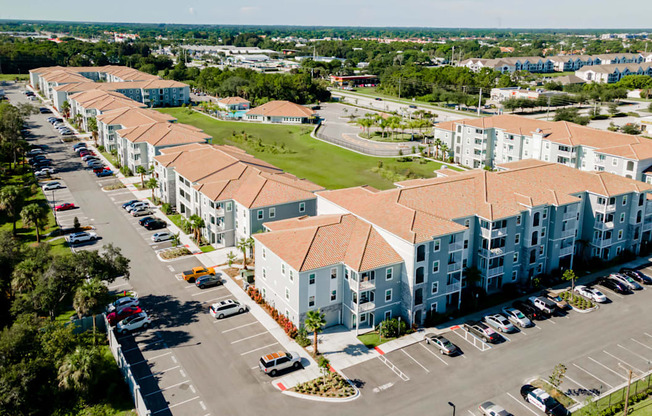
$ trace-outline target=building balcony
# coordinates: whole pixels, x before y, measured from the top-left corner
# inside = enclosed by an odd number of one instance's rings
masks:
[[[595,247],[602,248],[610,246],[612,243],[612,239],[610,238],[606,239],[594,239],[592,242],[592,243]]]
[[[570,211],[563,214],[563,220],[568,220],[577,218],[577,211]]]
[[[597,222],[594,224],[594,228],[603,231],[611,230],[614,228],[614,224],[613,221],[609,221],[611,222]]]
[[[463,242],[457,242],[453,243],[449,243],[449,252],[459,251],[463,249]]]
[[[457,263],[448,264],[447,271],[449,273],[457,271],[462,269],[462,263],[460,262],[455,262]]]
[[[574,246],[569,246],[567,247],[561,248],[560,251],[559,256],[561,257],[569,255],[572,255],[574,250]]]
[[[575,229],[568,229],[570,230],[565,230],[561,232],[561,238],[567,238],[575,236]]]
[[[478,252],[481,256],[490,258],[502,256],[505,252],[503,248],[494,248],[490,250],[484,249],[479,249]]]
[[[359,312],[362,313],[370,311],[374,309],[375,309],[375,303],[373,302],[367,302],[359,304]],[[355,304],[354,306],[354,311],[355,309]]]
[[[507,228],[499,228],[490,230],[488,229],[483,228],[482,227],[481,232],[483,238],[492,239],[494,238],[506,236],[507,232]]]
[[[649,221],[649,222],[646,220],[643,225],[642,227],[642,231],[648,231],[652,230],[652,221]]]
[[[615,212],[616,210],[616,205],[614,204],[611,204],[603,206],[604,208],[604,212]]]
[[[219,208],[221,209],[215,209],[215,215],[219,217],[223,217],[225,212],[223,208]]]
[[[445,289],[447,294],[457,292],[461,290],[461,282],[458,281],[458,282],[446,285]]]
[[[487,269],[487,277],[492,277],[503,274],[504,268],[504,266],[498,266],[500,267],[496,267]]]
[[[372,289],[376,288],[375,287],[375,280],[364,279],[359,282],[359,290],[362,291]],[[355,281],[351,281],[350,286],[352,290],[357,292],[358,290],[358,283]]]
[[[645,211],[645,215],[652,215],[652,203],[647,203],[646,206]]]

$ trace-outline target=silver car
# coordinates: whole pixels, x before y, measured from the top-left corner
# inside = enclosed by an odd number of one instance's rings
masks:
[[[623,274],[618,273],[614,273],[609,276],[609,277],[620,282],[626,286],[631,290],[641,290],[642,286],[635,281],[630,277]]]
[[[242,305],[237,301],[230,299],[215,303],[209,307],[209,311],[212,316],[217,319],[221,319],[228,316],[244,313],[248,309],[246,305]]]
[[[490,401],[482,403],[479,407],[480,412],[485,416],[513,416],[513,415],[500,406],[495,404]]]
[[[500,314],[491,315],[485,316],[484,320],[487,324],[501,332],[506,333],[510,333],[516,331],[516,329],[514,326],[507,318]]]
[[[132,216],[135,217],[147,215],[151,215],[153,213],[149,207],[147,206],[141,206],[143,207],[138,207],[132,210],[131,213]]]
[[[532,321],[525,316],[521,311],[515,308],[510,307],[506,307],[502,309],[503,314],[513,323],[523,328],[529,327],[533,325]]]

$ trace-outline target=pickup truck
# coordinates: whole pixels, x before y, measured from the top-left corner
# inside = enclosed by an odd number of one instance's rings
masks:
[[[191,270],[185,271],[181,273],[185,281],[193,282],[199,277],[207,275],[214,275],[215,273],[214,268],[195,267]]]

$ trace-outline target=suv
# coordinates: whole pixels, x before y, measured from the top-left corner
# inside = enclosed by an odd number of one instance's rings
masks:
[[[151,220],[144,223],[144,227],[148,230],[153,230],[166,228],[168,224],[164,221],[159,219],[154,219],[156,220]]]
[[[533,320],[541,320],[546,319],[542,311],[536,308],[532,304],[521,301],[515,301],[512,305],[514,308],[520,310],[528,319]]]
[[[142,207],[149,208],[149,204],[145,201],[139,201],[130,205],[125,208],[128,213],[130,213],[134,210]]]
[[[537,297],[536,296],[532,296],[528,298],[533,306],[544,312],[545,315],[552,316],[556,309],[555,303],[548,299],[541,296]]]
[[[301,358],[299,354],[294,352],[285,352],[282,351],[266,355],[260,358],[259,363],[259,368],[265,373],[273,377],[281,370],[292,368],[297,369],[302,366],[301,362]]]
[[[441,353],[446,355],[451,356],[461,353],[460,349],[446,338],[442,336],[431,333],[427,333],[424,337],[425,342],[430,345],[434,345]]]
[[[566,310],[571,309],[571,308],[567,301],[563,300],[559,295],[558,293],[552,290],[549,289],[547,290],[542,291],[541,296],[542,296],[550,300],[555,303],[557,307],[561,310]]]
[[[207,275],[199,277],[195,281],[195,285],[201,289],[208,287],[214,286],[223,285],[224,281],[221,278],[219,274],[214,275]]]
[[[214,304],[210,306],[209,311],[212,316],[217,319],[221,319],[227,316],[244,313],[248,308],[242,305],[238,302],[232,299],[228,299]]]
[[[129,296],[125,296],[119,298],[113,302],[107,305],[107,311],[110,312],[114,311],[117,308],[123,308],[129,306],[139,306],[139,301],[137,297]]]
[[[520,393],[524,400],[530,403],[548,415],[557,416],[569,416],[570,412],[556,400],[543,390],[539,388],[535,388],[534,386],[528,384],[521,387]]]
[[[68,243],[72,245],[73,244],[87,242],[96,240],[98,237],[96,233],[92,232],[78,232],[70,235],[67,239]]]
[[[128,317],[121,321],[117,323],[117,331],[121,334],[125,334],[134,331],[138,329],[147,329],[150,325],[152,321],[151,317],[148,316],[146,312],[141,312],[134,315]]]
[[[474,323],[464,324],[463,327],[466,331],[488,343],[496,343],[501,340],[501,336],[496,332],[485,324],[481,322],[472,322]]]

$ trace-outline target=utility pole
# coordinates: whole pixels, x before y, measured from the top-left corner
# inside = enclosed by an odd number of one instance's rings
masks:
[[[402,98],[401,97],[401,81],[402,79],[400,75],[399,77],[399,82],[398,99]]]
[[[617,363],[620,367],[628,372],[628,381],[624,406],[623,411],[623,415],[627,415],[628,409],[628,404],[630,391],[631,383],[633,372],[632,370],[621,365],[621,363]]]
[[[549,121],[549,117],[551,101],[551,97],[549,96],[548,95],[548,100],[547,115],[546,120]]]
[[[478,109],[477,112],[479,118],[481,114],[481,110],[482,94],[482,89],[481,87],[479,91],[479,96]]]

